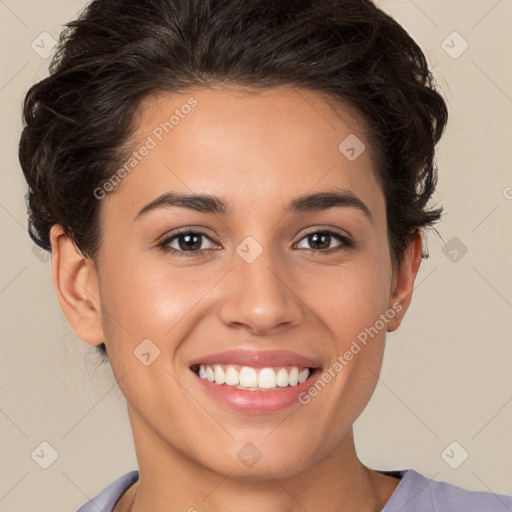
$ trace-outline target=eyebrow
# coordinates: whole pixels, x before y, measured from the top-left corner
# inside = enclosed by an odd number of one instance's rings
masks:
[[[368,206],[350,191],[342,190],[319,192],[300,196],[294,199],[289,204],[287,211],[301,213],[325,210],[334,207],[338,207],[353,208],[363,213],[368,219],[372,220],[372,215]],[[172,192],[168,192],[158,197],[143,207],[134,218],[135,221],[150,212],[157,209],[172,207],[180,207],[206,213],[220,214],[225,215],[228,211],[228,205],[220,199],[212,195],[206,194],[180,194]]]

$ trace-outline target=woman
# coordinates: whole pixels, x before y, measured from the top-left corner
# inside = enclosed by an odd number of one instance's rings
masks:
[[[195,510],[477,511],[512,510],[512,498],[430,481],[413,470],[381,471],[368,468],[357,458],[352,429],[375,389],[382,362],[386,333],[397,330],[408,308],[422,255],[422,233],[440,218],[441,210],[427,207],[436,184],[434,149],[447,123],[447,107],[435,88],[423,53],[405,30],[368,0],[277,1],[219,0],[96,0],[66,30],[49,77],[32,87],[25,100],[25,125],[20,145],[20,159],[29,187],[30,233],[36,243],[51,252],[54,284],[62,309],[77,336],[105,353],[127,402],[139,469],[120,478],[79,510],[124,512]]]

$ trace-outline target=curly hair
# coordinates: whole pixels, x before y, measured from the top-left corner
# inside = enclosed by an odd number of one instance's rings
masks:
[[[84,255],[95,260],[101,243],[100,205],[93,191],[119,167],[141,102],[157,92],[180,92],[193,87],[212,87],[218,84],[231,84],[255,90],[286,85],[315,91],[356,110],[364,120],[378,178],[386,198],[389,243],[393,261],[399,263],[412,234],[437,222],[443,210],[427,208],[437,182],[435,148],[447,123],[448,109],[436,86],[422,50],[404,29],[370,0],[95,0],[63,30],[49,76],[31,87],[24,100],[24,126],[19,147],[19,158],[28,186],[29,235],[38,246],[51,251],[49,235],[51,226],[59,222]]]

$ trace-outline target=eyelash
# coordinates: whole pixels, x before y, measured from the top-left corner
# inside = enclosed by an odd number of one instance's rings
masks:
[[[215,250],[217,249],[202,249],[195,251],[187,251],[174,249],[169,247],[170,243],[182,235],[200,235],[215,243],[207,234],[201,231],[183,230],[184,231],[177,232],[158,243],[158,247],[165,252],[180,257],[201,257],[205,255],[205,251]],[[323,255],[330,254],[337,251],[351,249],[355,246],[353,242],[349,237],[331,230],[316,230],[305,234],[297,243],[312,235],[316,234],[329,235],[341,243],[337,246],[326,249],[301,249],[308,253],[315,256],[319,253]]]

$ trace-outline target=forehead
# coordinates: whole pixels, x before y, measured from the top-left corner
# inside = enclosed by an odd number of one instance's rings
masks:
[[[200,191],[225,197],[229,202],[244,201],[245,206],[260,206],[270,201],[279,204],[280,198],[298,196],[308,191],[341,188],[352,190],[371,204],[373,195],[380,195],[370,148],[366,139],[364,122],[353,110],[343,105],[326,101],[325,97],[316,92],[288,87],[260,90],[244,90],[231,87],[222,87],[214,89],[197,89],[179,93],[160,93],[141,103],[127,154],[133,164],[115,192],[126,199],[129,191],[131,201],[135,206],[169,190],[191,193]]]

